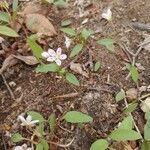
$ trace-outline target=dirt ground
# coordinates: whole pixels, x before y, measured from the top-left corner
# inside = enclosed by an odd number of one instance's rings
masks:
[[[5,150],[5,147],[10,150],[13,146],[9,138],[5,137],[5,131],[7,130],[12,133],[18,130],[16,121],[19,114],[31,110],[39,111],[46,119],[51,113],[56,112],[57,119],[69,110],[78,110],[88,114],[94,118],[94,122],[91,124],[87,124],[83,129],[79,129],[74,126],[61,121],[59,125],[72,131],[71,133],[65,131],[58,126],[55,135],[55,141],[61,143],[67,143],[75,136],[75,140],[68,150],[89,150],[92,143],[98,138],[106,138],[107,136],[116,126],[122,119],[122,112],[125,105],[123,102],[116,104],[115,97],[122,87],[125,91],[131,88],[137,88],[135,83],[130,78],[127,80],[125,79],[128,74],[128,70],[123,70],[125,63],[130,62],[130,57],[125,53],[122,45],[126,45],[134,54],[137,50],[139,44],[143,42],[144,36],[150,34],[146,31],[138,30],[130,26],[130,22],[150,23],[150,0],[96,0],[89,3],[85,9],[89,14],[79,19],[78,7],[73,5],[73,1],[69,3],[69,7],[65,9],[59,9],[49,6],[47,16],[51,21],[59,34],[57,36],[51,39],[45,39],[46,43],[55,48],[60,46],[67,55],[70,51],[66,49],[64,43],[64,34],[59,31],[60,27],[61,21],[66,19],[71,18],[72,22],[72,27],[79,28],[85,27],[98,32],[88,42],[83,53],[81,55],[76,62],[83,64],[85,64],[89,61],[95,62],[100,60],[102,67],[97,73],[90,72],[90,65],[86,66],[86,70],[90,75],[89,79],[77,74],[77,76],[81,82],[81,86],[79,88],[68,83],[62,78],[53,73],[42,74],[38,74],[34,71],[36,66],[29,66],[21,62],[7,70],[4,74],[7,83],[14,82],[16,85],[11,88],[16,99],[16,101],[12,99],[7,88],[2,78],[0,78],[0,131],[1,133],[0,150]],[[136,59],[136,63],[140,63],[144,68],[144,70],[139,70],[140,73],[139,86],[150,86],[150,55],[149,51],[143,49]],[[12,50],[8,51],[5,56],[0,58],[0,66],[6,57],[11,54],[18,54],[18,49],[25,48],[25,39],[24,35],[16,41],[8,41],[8,48],[11,49],[13,44],[16,43]],[[106,48],[97,44],[94,41],[102,38],[111,38],[116,41],[115,48],[116,53],[113,54],[106,50]],[[134,114],[134,118],[140,130],[143,133],[144,120],[142,111],[139,108]],[[110,6],[113,13],[113,18],[111,22],[107,22],[100,18],[103,9]],[[61,98],[55,97],[71,93],[77,93],[75,97]],[[82,26],[81,22],[86,18],[88,18],[88,22]],[[63,65],[67,65],[71,60],[66,60]],[[133,149],[139,145],[137,144],[133,144]],[[46,50],[49,45],[43,45]],[[61,149],[60,147],[55,147],[52,149]],[[118,147],[117,145],[116,150],[123,149]]]

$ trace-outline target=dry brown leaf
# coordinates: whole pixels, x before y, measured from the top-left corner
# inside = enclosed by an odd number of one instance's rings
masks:
[[[141,46],[146,50],[150,52],[150,36],[146,36],[144,40],[139,46]]]
[[[24,7],[21,13],[20,11],[19,13],[22,17],[23,16],[30,14],[43,12],[43,10],[41,4],[37,2],[28,2]]]
[[[22,55],[18,56],[13,55],[14,57],[22,61],[28,65],[35,65],[39,63],[35,57],[33,56],[20,56]]]
[[[54,27],[46,17],[40,14],[28,14],[27,16],[26,14],[25,21],[26,25],[29,30],[34,33],[38,33],[39,35],[42,34],[40,35],[52,36],[57,34],[54,28]]]
[[[15,65],[16,63],[17,65],[18,60],[16,58],[15,59],[13,55],[9,55],[4,61],[1,68],[0,69],[0,74],[1,74],[8,68]]]
[[[89,77],[88,73],[82,70],[82,68],[81,64],[77,63],[71,63],[70,65],[70,69],[75,72],[82,75],[87,78],[89,78]]]

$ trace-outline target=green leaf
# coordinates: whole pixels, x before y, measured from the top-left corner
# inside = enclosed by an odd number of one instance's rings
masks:
[[[66,80],[71,83],[77,86],[80,86],[79,80],[77,79],[75,75],[71,73],[67,73],[66,76]]]
[[[50,127],[50,131],[53,132],[54,132],[56,123],[56,117],[54,113],[53,113],[49,116],[48,121]]]
[[[150,112],[146,112],[145,114],[145,118],[146,120],[150,119]]]
[[[114,52],[114,47],[115,49],[114,45],[115,41],[113,39],[109,39],[105,38],[107,39],[102,39],[98,41],[97,42],[97,43],[106,47],[110,52]]]
[[[148,119],[144,127],[144,139],[150,141],[150,119]]]
[[[40,113],[34,111],[30,111],[26,113],[32,117],[32,120],[39,120],[39,122],[44,122],[45,119],[43,117]]]
[[[11,140],[11,141],[15,143],[18,142],[22,141],[23,139],[22,135],[18,133],[16,133],[12,135]]]
[[[133,130],[123,129],[118,129],[120,128],[117,129],[111,132],[113,133],[110,134],[110,138],[114,139],[113,140],[120,141],[124,141],[131,140],[129,141],[133,140],[137,140],[142,138],[141,137],[139,133]]]
[[[150,141],[144,141],[142,144],[141,150],[150,150]]]
[[[75,45],[70,54],[70,58],[71,58],[79,54],[83,48],[83,45],[82,44],[78,44],[76,45]]]
[[[9,27],[0,25],[0,34],[7,36],[14,37],[18,37],[19,36],[17,32],[10,28]]]
[[[0,19],[1,21],[9,23],[10,21],[10,15],[8,13],[4,12],[0,12]]]
[[[49,144],[48,143],[45,139],[41,139],[41,143],[43,146],[43,150],[49,150]]]
[[[40,45],[39,45],[34,41],[36,40],[33,40],[29,38],[28,37],[27,42],[31,49],[34,56],[38,59],[42,58],[41,52],[42,54],[43,50]]]
[[[36,72],[39,73],[39,72],[44,73],[53,72],[57,72],[61,69],[60,68],[57,64],[53,63],[49,64],[43,65],[40,65],[36,68]]]
[[[81,35],[86,41],[93,33],[94,35],[94,31],[89,29],[89,30],[84,28],[81,32]]]
[[[41,136],[44,135],[44,122],[40,122],[39,125],[36,126],[36,131],[38,132],[37,136],[39,137],[43,137]]]
[[[129,116],[125,118],[124,119],[120,125],[119,125],[118,129],[123,129],[132,130],[133,126],[133,120],[132,116]]]
[[[13,8],[13,12],[16,12],[18,8],[18,0],[13,0],[13,6],[12,4]]]
[[[130,71],[132,80],[135,82],[137,82],[139,77],[139,74],[137,68],[135,66],[128,63],[126,64],[126,68]]]
[[[90,150],[106,150],[107,149],[109,144],[108,143],[107,141],[103,139],[98,139],[100,140],[95,141],[91,146]]]
[[[123,89],[121,89],[121,91],[117,94],[115,98],[116,100],[116,102],[118,102],[124,99],[125,97],[125,93]]]
[[[96,62],[94,66],[94,71],[97,72],[101,66],[100,62]]]
[[[75,36],[76,36],[76,34],[75,29],[71,28],[61,28],[60,30],[72,37]]]
[[[132,113],[137,107],[139,105],[136,103],[133,103],[129,104],[127,108],[122,112],[126,114]]]
[[[55,5],[58,7],[66,7],[67,6],[67,2],[66,2],[63,0],[56,0],[58,1],[54,2],[54,6]]]
[[[40,143],[36,145],[36,150],[44,150],[43,145]]]
[[[62,27],[70,25],[72,22],[70,19],[66,20],[61,22],[61,26],[64,26]]]
[[[70,111],[66,113],[63,117],[63,120],[64,118],[67,122],[74,123],[83,123],[92,122],[93,120],[93,118],[88,115],[85,114],[81,112],[75,111]]]

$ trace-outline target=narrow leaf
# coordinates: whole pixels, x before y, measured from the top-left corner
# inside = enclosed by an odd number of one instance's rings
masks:
[[[49,150],[49,144],[48,143],[45,139],[41,139],[41,143],[43,146],[43,150]]]
[[[70,54],[70,56],[71,58],[79,54],[83,48],[83,45],[82,44],[78,44],[76,45],[75,45]]]
[[[109,144],[108,143],[107,141],[103,139],[98,139],[100,140],[95,141],[91,146],[90,150],[106,150],[107,149]]]
[[[84,28],[81,32],[81,35],[86,41],[93,33],[94,35],[94,31],[89,29],[89,30]]]
[[[13,0],[13,12],[16,12],[18,8],[18,0]]]
[[[139,75],[138,71],[136,67],[132,65],[130,69],[131,75],[133,81],[136,82],[138,81]]]
[[[121,89],[121,91],[117,94],[115,98],[116,100],[116,102],[118,102],[124,99],[125,97],[125,93],[123,89]]]
[[[39,73],[39,72],[44,73],[53,72],[57,72],[61,69],[60,68],[57,64],[53,63],[52,64],[40,65],[36,68],[36,72]]]
[[[146,141],[146,139],[142,144],[141,150],[150,150],[150,141]]]
[[[94,66],[94,71],[97,72],[101,66],[100,62],[96,62]]]
[[[72,22],[72,21],[68,19],[68,20],[63,21],[61,22],[61,26],[64,26],[62,27],[70,25]]]
[[[49,116],[48,121],[50,127],[50,131],[53,132],[54,132],[56,123],[56,117],[54,113],[53,113]]]
[[[4,12],[0,12],[0,19],[1,21],[9,23],[10,21],[10,17],[8,13]]]
[[[110,136],[110,138],[114,139],[113,140],[120,141],[124,141],[131,140],[129,141],[133,140],[137,140],[142,138],[141,137],[139,133],[133,130],[123,129],[117,129],[113,131],[112,132]]]
[[[72,38],[72,36],[76,36],[76,34],[75,29],[71,28],[61,28],[61,32],[62,31],[67,34],[71,36]]]
[[[71,73],[67,73],[66,76],[66,80],[75,85],[78,86],[80,85],[79,81],[76,77],[76,76]]]
[[[31,49],[34,56],[38,59],[42,58],[41,52],[42,54],[43,50],[40,45],[39,45],[33,40],[29,38],[28,37],[27,42]]]
[[[126,114],[132,113],[137,107],[139,105],[136,103],[133,103],[129,104],[127,108],[122,112]]]
[[[69,112],[68,112],[64,115],[63,120],[64,118],[67,122],[74,123],[83,123],[92,122],[93,120],[93,118],[88,115],[82,113],[82,112],[75,111],[71,111]]]
[[[10,28],[9,27],[0,25],[0,34],[7,36],[14,37],[18,37],[19,36],[17,32]]]
[[[43,145],[40,143],[36,145],[36,150],[44,150]]]
[[[144,139],[148,141],[150,141],[150,119],[148,119],[144,127]]]

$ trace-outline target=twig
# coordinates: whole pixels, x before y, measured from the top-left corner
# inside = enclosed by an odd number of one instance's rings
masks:
[[[129,114],[131,117],[133,121],[134,126],[137,132],[138,132],[142,139],[143,141],[143,138],[139,129],[138,130],[138,126],[136,124],[132,115],[132,113],[129,113]],[[126,98],[124,98],[124,103],[125,101],[126,108],[128,108],[128,104]]]
[[[58,124],[59,127],[63,130],[68,132],[69,133],[73,133],[73,132],[65,128]]]
[[[143,30],[150,32],[150,24],[146,24],[138,22],[133,22],[129,24],[136,29],[144,31]]]
[[[6,141],[5,143],[3,132],[2,133],[2,141],[4,146],[4,150],[7,150]]]
[[[15,97],[13,93],[6,80],[3,74],[1,73],[2,78],[4,82],[4,83],[6,86],[9,92],[12,99],[15,100]]]
[[[69,143],[65,145],[54,142],[50,141],[48,141],[48,143],[59,146],[60,147],[65,148],[70,146],[73,142],[75,138],[73,138]]]

